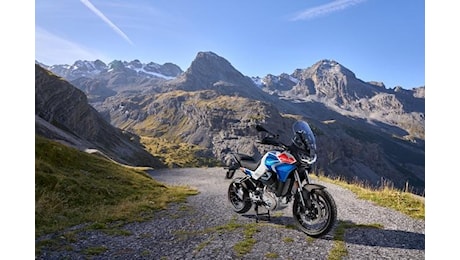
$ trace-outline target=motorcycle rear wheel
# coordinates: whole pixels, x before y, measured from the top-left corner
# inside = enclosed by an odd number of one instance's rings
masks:
[[[300,199],[300,193],[295,196],[292,209],[293,211],[294,222],[299,229],[308,235],[315,238],[323,236],[329,232],[335,223],[337,215],[337,210],[335,202],[333,198],[328,191],[321,189],[316,189],[309,192],[303,192],[304,194],[308,194],[308,198],[304,198],[304,201],[309,200],[311,201],[311,207],[303,210],[302,202]]]
[[[235,212],[240,214],[245,213],[251,209],[252,203],[249,197],[249,193],[246,188],[244,188],[241,182],[242,178],[235,178],[230,184],[228,190],[228,199],[232,205]]]

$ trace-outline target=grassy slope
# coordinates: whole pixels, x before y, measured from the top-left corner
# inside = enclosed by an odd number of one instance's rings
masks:
[[[114,221],[126,222],[145,219],[152,211],[165,208],[168,203],[184,201],[187,196],[197,194],[197,191],[186,187],[173,187],[158,183],[141,170],[117,164],[95,155],[87,154],[41,137],[36,136],[35,143],[35,229],[36,237],[82,223],[106,223]]]
[[[200,156],[200,153],[204,153],[205,149],[198,146],[186,143],[169,141],[165,139],[161,138],[156,138],[152,137],[142,136],[141,138],[141,142],[152,155],[160,159],[164,164],[170,168],[174,168],[177,167],[181,168],[190,167],[204,167],[202,166],[211,167],[222,166],[221,163],[217,159],[207,158]]]
[[[363,183],[356,183],[358,182],[351,183],[339,178],[333,179],[328,178],[323,175],[319,175],[320,180],[332,183],[343,187],[351,191],[356,194],[358,198],[374,202],[378,205],[396,210],[409,216],[416,219],[425,219],[425,204],[424,197],[417,196],[409,192],[399,190],[392,187],[391,184],[383,186],[379,188],[372,188],[367,186]]]

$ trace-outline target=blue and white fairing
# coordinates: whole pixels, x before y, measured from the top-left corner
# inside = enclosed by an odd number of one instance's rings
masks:
[[[257,180],[265,173],[268,171],[272,171],[278,175],[278,179],[282,182],[285,182],[290,173],[296,168],[296,160],[294,156],[285,151],[284,152],[274,151],[270,151],[264,155],[259,166],[254,172],[249,169],[245,168],[242,169],[245,174],[249,175],[253,178]]]

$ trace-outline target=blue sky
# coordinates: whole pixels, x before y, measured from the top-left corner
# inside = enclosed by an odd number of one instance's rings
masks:
[[[152,61],[158,63],[173,62],[186,71],[199,51],[212,51],[228,60],[238,70],[246,76],[263,76],[270,74],[292,73],[296,68],[307,68],[322,59],[333,59],[354,72],[361,80],[383,82],[388,89],[398,85],[407,88],[425,86],[425,2],[419,0],[391,1],[377,0],[320,0],[298,1],[237,0],[227,1],[203,0],[187,1],[173,0],[104,1],[98,0],[35,0],[35,59],[47,65],[70,64],[77,60],[92,60],[99,59],[107,63],[114,60],[130,61],[136,59],[146,63]]]

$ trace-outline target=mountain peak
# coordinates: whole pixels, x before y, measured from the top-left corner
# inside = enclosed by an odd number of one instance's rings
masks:
[[[252,79],[244,75],[231,65],[231,63],[224,58],[210,51],[205,52],[198,52],[196,57],[192,62],[189,68],[181,75],[177,78],[164,84],[165,88],[170,89],[177,89],[189,91],[204,90],[213,90],[224,95],[239,95],[247,97],[259,97],[267,95],[263,91],[256,86]]]
[[[186,72],[187,75],[192,75],[201,77],[205,77],[211,80],[211,81],[222,80],[222,76],[233,78],[238,77],[243,77],[243,75],[232,66],[225,58],[221,57],[216,54],[212,52],[208,51],[209,52],[198,52],[196,58],[192,61],[191,65]]]
[[[211,58],[211,57],[219,59],[219,58],[223,59],[223,58],[219,56],[215,53],[211,51],[200,51],[199,53],[198,51],[196,58],[207,58],[205,57]]]
[[[343,75],[349,77],[356,78],[355,74],[351,71],[336,61],[334,60],[328,59],[324,59],[317,62],[311,67],[317,75]]]
[[[208,51],[209,52],[199,52],[187,70],[179,80],[185,82],[186,85],[190,85],[201,88],[212,89],[214,84],[217,82],[228,82],[235,83],[244,81],[246,83],[240,85],[252,84],[252,80],[246,77],[232,66],[227,60],[212,52]]]

